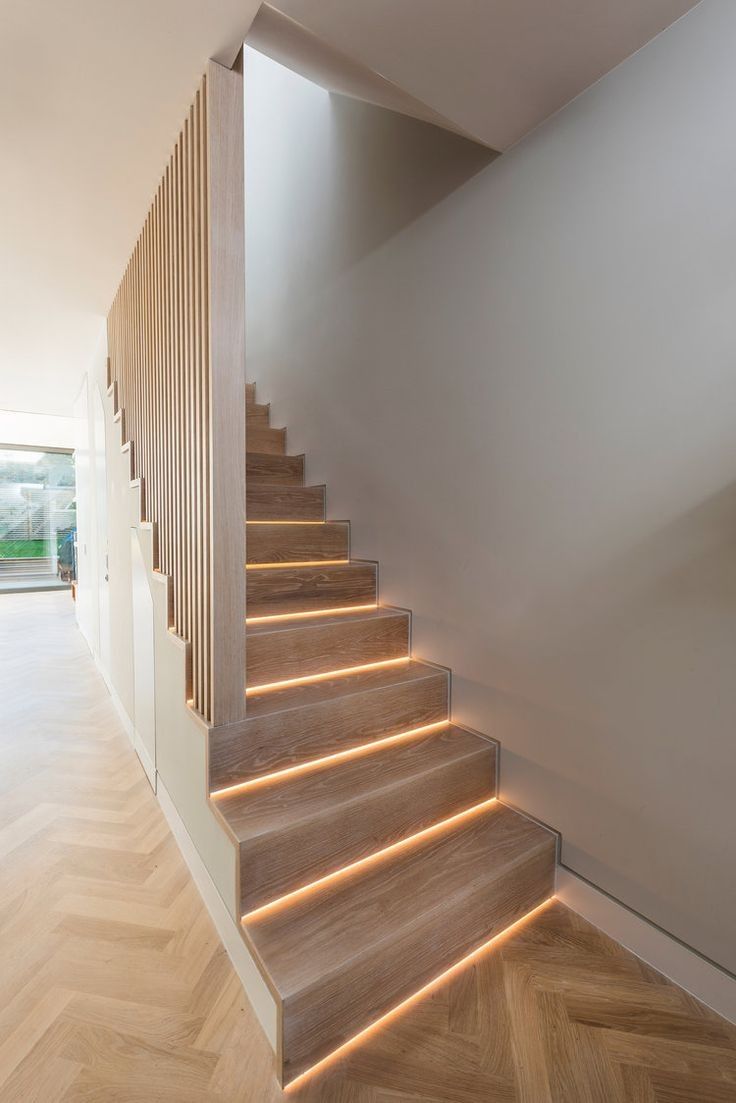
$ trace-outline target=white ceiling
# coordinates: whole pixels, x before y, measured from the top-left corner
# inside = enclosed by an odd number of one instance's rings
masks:
[[[503,151],[694,6],[697,0],[268,0],[271,4],[348,56],[370,68],[490,148]]]
[[[106,313],[187,108],[209,56],[230,64],[249,28],[261,0],[0,0],[0,409],[70,414],[75,393],[93,352]],[[466,132],[495,149],[504,149],[690,8],[695,0],[276,0],[274,5],[328,44],[333,67],[341,54],[383,79],[379,95],[391,94],[400,108]]]
[[[209,56],[230,63],[242,43],[260,0],[36,0],[0,0],[0,318],[0,408],[69,415],[80,379],[89,362],[107,310],[187,108]]]

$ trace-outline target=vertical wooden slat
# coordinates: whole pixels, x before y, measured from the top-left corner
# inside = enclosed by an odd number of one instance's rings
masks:
[[[161,395],[161,306],[162,288],[160,259],[161,249],[161,239],[160,235],[161,223],[162,186],[159,186],[154,205],[153,281],[154,285],[154,370],[155,374],[154,385],[154,412],[153,416],[155,437],[155,453],[156,459],[154,483],[152,489],[155,500],[151,515],[160,516],[162,500],[162,434],[157,430],[162,416]],[[158,538],[154,544],[155,554],[155,567],[160,568]]]
[[[181,510],[180,533],[181,544],[180,565],[180,583],[182,600],[181,619],[182,623],[181,634],[186,639],[190,639],[189,606],[189,575],[188,568],[189,544],[188,490],[187,484],[189,443],[188,436],[188,371],[187,306],[188,282],[186,244],[186,209],[187,197],[186,190],[188,147],[188,119],[185,123],[180,138],[180,170],[179,193],[180,202],[179,221],[180,320],[180,338],[181,342],[180,363],[180,399],[179,414],[180,436],[180,464]]]
[[[143,481],[145,518],[154,522],[156,566],[172,579],[171,627],[190,643],[189,691],[195,708],[212,724],[241,720],[245,711],[245,447],[243,160],[242,77],[210,62],[165,171],[108,315],[109,381],[116,384],[126,435],[134,446],[134,474]]]
[[[188,546],[187,558],[188,566],[188,593],[189,639],[197,633],[195,628],[197,536],[194,503],[194,458],[196,445],[194,396],[195,376],[194,345],[194,311],[193,307],[194,291],[193,250],[194,224],[193,195],[193,166],[195,153],[194,104],[190,110],[187,129],[188,143],[186,186],[187,203],[186,214],[187,238],[186,242],[187,324],[187,438],[188,442],[186,484],[188,524],[187,534]],[[194,655],[190,654],[191,669],[190,678],[192,695],[195,680]]]
[[[210,528],[210,386],[209,367],[204,367],[200,377],[200,401],[202,412],[200,423],[200,481],[202,501],[202,514],[200,526],[200,537],[203,547],[201,588],[202,598],[202,617],[200,628],[203,642],[201,660],[202,708],[208,716],[212,714],[212,701],[210,692],[210,590],[211,551],[209,538]],[[202,127],[202,139],[200,145],[200,177],[201,183],[200,222],[200,262],[202,266],[202,274],[200,282],[200,305],[202,321],[200,334],[202,365],[210,365],[210,239],[209,198],[207,194],[207,80],[205,75],[201,90],[202,100],[200,115]]]
[[[210,377],[208,366],[202,374],[200,385],[202,404],[202,434],[201,449],[203,505],[201,535],[204,552],[202,559],[202,638],[204,642],[202,658],[202,702],[207,715],[212,715],[212,699],[210,681],[210,656],[212,648],[210,637],[210,576],[212,568],[212,551],[209,538],[211,513],[210,476]],[[202,346],[202,359],[204,364],[210,365],[210,197],[207,191],[207,146],[209,139],[207,128],[207,80],[205,75],[203,86],[202,141],[200,161],[200,170],[202,174]]]
[[[165,252],[164,256],[166,295],[166,326],[164,352],[164,375],[166,419],[165,423],[166,463],[165,481],[166,491],[165,508],[162,521],[165,530],[166,544],[166,565],[164,569],[167,575],[172,575],[173,515],[174,479],[173,474],[173,435],[171,431],[171,412],[173,400],[172,376],[173,354],[173,307],[171,267],[172,263],[171,232],[172,217],[171,213],[172,195],[172,166],[168,165],[165,177],[166,203],[165,226]],[[169,610],[170,623],[173,628],[173,606]]]
[[[203,261],[203,252],[206,247],[203,219],[203,208],[206,203],[205,174],[205,138],[204,101],[205,91],[203,86],[197,95],[196,192],[195,225],[196,229],[196,305],[195,312],[197,333],[196,348],[196,375],[195,398],[197,412],[195,480],[197,507],[197,575],[196,579],[197,601],[196,625],[198,638],[202,638],[205,609],[204,575],[205,523],[203,492],[203,482],[205,475],[205,457],[203,453],[203,420],[205,408],[202,393],[206,358],[203,340],[205,281],[206,268]],[[204,648],[200,648],[196,657],[196,673],[201,710],[204,697],[204,670],[208,663],[205,657]]]
[[[181,430],[181,364],[180,315],[181,311],[180,296],[181,275],[179,251],[179,226],[180,204],[179,197],[181,144],[179,139],[174,150],[172,212],[172,266],[174,301],[174,330],[172,382],[173,386],[172,425],[174,444],[173,457],[174,483],[173,505],[174,517],[174,539],[172,547],[172,570],[174,581],[174,622],[177,633],[182,633],[182,620],[181,613],[182,601],[180,564],[182,551],[181,496],[180,478]]]

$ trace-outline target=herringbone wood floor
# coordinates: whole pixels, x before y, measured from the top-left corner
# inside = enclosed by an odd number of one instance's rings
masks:
[[[283,1097],[273,1081],[269,1051],[76,628],[68,594],[0,596],[0,1101],[26,1103],[274,1103]],[[736,1099],[736,1030],[562,906],[556,903],[503,943],[291,1096],[300,1103],[644,1103],[734,1103]]]

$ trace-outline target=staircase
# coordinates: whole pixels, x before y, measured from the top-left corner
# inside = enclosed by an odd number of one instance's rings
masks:
[[[269,407],[255,402],[254,386],[247,389],[247,720],[211,732],[209,765],[211,797],[238,844],[243,934],[280,1006],[280,1075],[287,1086],[554,893],[555,835],[496,799],[497,744],[450,722],[450,671],[412,656],[410,612],[379,605],[377,564],[351,558],[349,523],[326,521],[324,487],[304,484],[304,457],[286,455],[286,430],[270,426]]]

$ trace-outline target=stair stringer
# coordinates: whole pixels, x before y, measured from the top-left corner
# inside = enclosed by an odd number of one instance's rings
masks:
[[[182,852],[271,1048],[276,1052],[281,1034],[281,1010],[270,985],[264,979],[264,971],[245,938],[239,915],[239,849],[229,828],[209,797],[208,774],[210,727],[188,704],[191,645],[171,629],[173,579],[158,569],[157,524],[144,520],[145,488],[143,480],[134,477],[134,442],[126,439],[124,410],[118,406],[117,386],[114,382],[105,395],[108,448],[109,524],[119,517],[121,544],[129,545],[129,529],[136,528],[154,608],[156,767],[153,777],[146,771]],[[125,713],[123,720],[138,753],[134,720]],[[111,585],[127,586],[127,601],[130,597],[130,578],[111,578]]]

